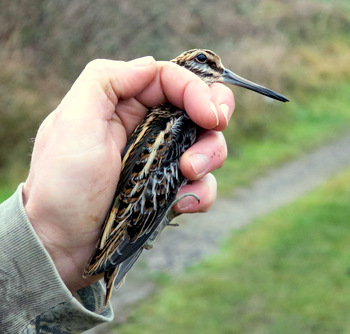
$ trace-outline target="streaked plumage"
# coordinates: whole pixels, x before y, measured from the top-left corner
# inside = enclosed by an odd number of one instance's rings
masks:
[[[171,210],[179,190],[187,181],[182,174],[179,167],[180,156],[196,141],[199,129],[189,118],[184,111],[168,103],[150,109],[149,113],[145,119],[135,130],[129,139],[123,155],[122,168],[120,179],[110,211],[106,218],[100,239],[90,262],[85,271],[84,275],[92,275],[104,272],[107,289],[106,304],[111,296],[113,286],[119,286],[122,282],[125,275],[137,259],[144,248],[150,248],[154,240],[164,227],[168,225],[175,214]],[[210,50],[191,50],[183,53],[172,61],[190,70],[199,76],[208,84],[215,82],[227,82],[247,88],[281,101],[288,101],[285,97],[268,89],[248,81],[238,76],[224,68],[219,57]]]

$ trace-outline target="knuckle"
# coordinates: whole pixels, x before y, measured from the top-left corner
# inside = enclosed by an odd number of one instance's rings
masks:
[[[91,61],[86,65],[86,69],[100,70],[104,68],[106,65],[106,60],[102,59],[95,59]]]

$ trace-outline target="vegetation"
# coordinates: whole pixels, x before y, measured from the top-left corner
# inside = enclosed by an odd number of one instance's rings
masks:
[[[195,47],[211,48],[221,55],[225,66],[252,80],[272,88],[288,96],[292,102],[288,105],[268,102],[250,92],[236,88],[237,114],[226,132],[231,160],[226,164],[222,174],[227,185],[226,175],[235,175],[234,183],[244,182],[263,170],[329,138],[350,125],[346,115],[349,98],[346,92],[350,81],[349,54],[350,9],[347,1],[253,0],[242,1],[222,0],[213,2],[202,0],[175,2],[169,0],[132,3],[125,1],[102,0],[97,3],[91,0],[25,1],[20,2],[0,1],[0,97],[0,185],[12,187],[25,177],[28,168],[32,139],[40,122],[58,103],[87,62],[98,57],[129,59],[152,53],[157,59],[170,59],[184,50]],[[328,100],[332,98],[338,109]]]
[[[350,306],[349,264],[350,238],[349,222],[350,212],[349,200],[350,196],[350,169],[312,193],[294,203],[271,214],[242,229],[229,238],[221,251],[210,259],[190,269],[180,277],[165,282],[158,295],[146,301],[137,309],[124,325],[118,327],[118,334],[145,333],[202,333],[266,333],[273,334],[318,333],[350,333],[350,320],[348,313]]]
[[[310,99],[305,101],[300,100],[294,101],[284,108],[276,111],[286,113],[285,117],[289,118],[289,121],[270,121],[269,132],[262,136],[261,140],[256,136],[236,137],[231,138],[229,149],[232,151],[223,168],[215,172],[218,182],[220,194],[224,195],[232,191],[235,186],[244,184],[263,173],[274,165],[281,163],[327,141],[334,139],[349,130],[350,116],[349,108],[350,104],[350,82],[343,82],[327,85],[318,88],[318,92],[315,96],[310,95]],[[225,131],[227,137],[231,135],[230,128]],[[234,119],[240,118],[238,109]]]
[[[245,183],[273,166],[334,138],[348,130],[350,125],[350,66],[350,6],[348,0],[275,0],[161,1],[153,0],[142,2],[103,0],[96,2],[92,0],[24,0],[20,1],[0,1],[0,202],[7,198],[19,181],[23,180],[28,170],[32,140],[41,121],[58,103],[87,62],[95,58],[130,59],[149,54],[160,60],[170,59],[186,49],[201,47],[213,49],[220,55],[226,67],[249,79],[278,91],[290,98],[290,104],[270,102],[257,95],[234,87],[236,98],[236,115],[225,132],[229,149],[229,157],[224,167],[216,173],[221,191],[230,191],[233,186]],[[118,329],[119,333],[233,333],[350,333],[350,325],[346,310],[350,308],[349,300],[348,223],[350,170],[303,199],[264,218],[236,233],[229,239],[218,255],[191,269],[175,283],[165,278],[161,292],[138,309],[127,324]]]

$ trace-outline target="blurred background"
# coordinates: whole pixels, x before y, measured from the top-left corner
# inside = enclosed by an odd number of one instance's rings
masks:
[[[269,170],[349,134],[350,126],[350,2],[346,0],[248,0],[244,1],[226,0],[133,1],[91,0],[20,0],[0,2],[0,200],[6,199],[25,178],[28,171],[33,140],[40,122],[54,109],[88,62],[96,57],[126,60],[151,54],[158,60],[170,60],[185,50],[193,48],[208,48],[220,55],[225,66],[243,77],[282,93],[292,101],[287,104],[276,103],[251,92],[235,87],[236,113],[225,134],[228,143],[229,157],[224,167],[216,173],[221,197],[230,196],[238,186],[246,186]],[[127,322],[109,330],[123,333],[197,332],[209,333],[350,333],[350,318],[346,315],[350,307],[349,271],[350,263],[342,254],[350,250],[348,244],[349,191],[350,169],[342,173],[329,181],[326,185],[287,207],[235,233],[216,257],[189,269],[181,279],[163,278],[159,280],[160,291],[130,316]],[[338,277],[328,268],[339,260]],[[291,262],[287,266],[281,254]]]

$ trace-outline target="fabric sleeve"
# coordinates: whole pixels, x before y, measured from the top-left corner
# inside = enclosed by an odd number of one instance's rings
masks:
[[[68,333],[80,333],[99,324],[113,319],[113,312],[110,304],[105,308],[104,301],[104,290],[100,281],[78,291],[74,298],[61,279],[50,256],[41,243],[27,217],[22,203],[22,183],[14,194],[0,205],[0,292],[1,296],[0,311],[0,333],[51,333],[55,334]]]

